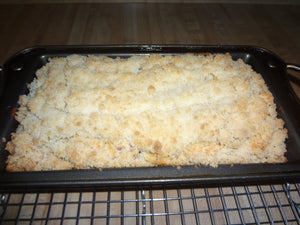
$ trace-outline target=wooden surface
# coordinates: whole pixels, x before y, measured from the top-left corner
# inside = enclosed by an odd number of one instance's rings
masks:
[[[227,4],[39,4],[28,4],[24,5],[0,5],[0,25],[1,29],[0,42],[0,64],[4,63],[7,58],[16,52],[27,47],[37,45],[98,45],[113,44],[175,44],[254,45],[266,48],[276,53],[286,62],[292,62],[300,64],[300,5],[283,5]],[[9,210],[9,216],[17,214],[20,210],[17,206]],[[32,210],[23,210],[21,216],[30,217]],[[20,202],[20,195],[11,195],[12,201]],[[47,209],[41,209],[34,212],[40,214],[47,213]],[[78,194],[69,194],[69,198],[78,199]],[[217,224],[225,224],[224,215]],[[49,199],[52,194],[44,194],[42,198]],[[36,199],[35,194],[25,197]],[[232,199],[231,204],[236,204],[236,200]],[[217,189],[207,189],[212,193]],[[158,210],[164,206],[157,204]],[[163,192],[157,191],[158,197]],[[298,88],[295,84],[296,91],[300,93]],[[76,208],[69,211],[71,214]],[[169,193],[170,197],[174,191]],[[299,73],[294,75],[299,77]],[[45,224],[41,222],[35,224]],[[279,216],[283,214],[278,212]]]
[[[264,47],[278,54],[284,61],[299,63],[300,59],[300,5],[268,5],[246,4],[190,4],[186,3],[168,4],[144,4],[140,3],[132,4],[50,4],[0,5],[0,25],[1,29],[0,44],[0,64],[4,63],[5,59],[20,50],[33,45],[100,44],[189,44],[254,45]],[[298,93],[299,88],[294,86]]]
[[[126,44],[130,43],[137,44],[141,43],[154,44],[235,44],[257,45],[267,48],[281,56],[287,62],[299,62],[300,56],[300,28],[299,24],[300,18],[300,6],[292,5],[256,5],[220,4],[59,4],[55,5],[49,4],[33,5],[28,4],[24,5],[0,5],[0,25],[1,29],[0,44],[0,65],[9,56],[19,50],[32,45],[97,44]]]
[[[6,222],[2,223],[6,225],[15,224],[54,225],[58,224],[71,225],[79,224],[84,225],[91,224],[95,225],[108,224],[113,225],[122,224],[129,225],[138,224],[147,225],[151,224],[162,225],[191,225],[198,224],[209,225],[213,224],[217,225],[232,224],[273,224],[297,225],[296,213],[295,209],[290,204],[287,198],[284,185],[255,185],[251,186],[226,187],[206,188],[179,189],[159,190],[145,190],[143,199],[143,192],[139,191],[127,191],[64,193],[15,194],[11,197],[5,214]],[[299,189],[292,185],[290,194],[294,200],[300,200]]]

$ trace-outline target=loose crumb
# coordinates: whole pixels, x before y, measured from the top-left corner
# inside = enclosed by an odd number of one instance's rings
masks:
[[[287,131],[282,120],[278,118],[272,95],[262,77],[240,59],[234,61],[229,54],[187,54],[162,56],[158,54],[137,55],[127,58],[112,58],[105,56],[90,56],[72,55],[65,57],[51,59],[48,63],[36,72],[36,78],[30,85],[29,94],[20,96],[19,102],[20,106],[17,110],[13,109],[11,113],[20,124],[5,148],[9,151],[7,170],[12,171],[66,170],[71,169],[170,166],[179,168],[184,165],[217,166],[222,164],[269,163],[285,161]]]

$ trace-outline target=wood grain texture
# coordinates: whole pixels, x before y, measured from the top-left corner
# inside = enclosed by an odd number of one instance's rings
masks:
[[[300,28],[299,24],[300,6],[282,5],[258,5],[252,4],[248,5],[228,4],[180,4],[37,4],[15,5],[1,5],[0,10],[1,39],[0,46],[0,63],[2,64],[9,56],[18,51],[29,46],[36,45],[94,44],[218,44],[222,45],[229,44],[236,44],[255,45],[267,48],[279,55],[287,62],[297,62],[300,58]]]
[[[280,224],[298,224],[295,220],[295,211],[289,204],[283,185],[254,185],[249,186],[205,188],[177,189],[145,190],[144,199],[140,191],[77,192],[69,193],[42,193],[14,194],[10,196],[5,215],[6,221],[2,224],[15,224],[12,219],[17,218],[19,224],[33,224],[37,225],[52,224],[131,224],[154,224],[165,225],[202,224],[206,225],[211,224],[221,225],[226,224],[270,224],[274,221]],[[295,200],[299,200],[299,194],[293,185],[291,195]]]
[[[300,18],[300,5],[232,4],[200,4],[178,3],[168,4],[146,3],[119,4],[109,3],[97,4],[34,4],[0,5],[0,23],[2,30],[0,49],[0,64],[3,64],[5,60],[16,52],[30,46],[39,45],[84,45],[117,44],[176,44],[251,45],[264,47],[278,54],[284,61],[298,63],[300,59],[300,28],[299,24]],[[295,90],[300,91],[298,87],[294,85]]]
[[[276,53],[286,62],[299,62],[300,56],[300,28],[299,24],[300,18],[300,5],[232,4],[197,4],[181,3],[165,4],[149,3],[145,4],[141,3],[121,4],[109,3],[95,4],[34,4],[0,5],[0,23],[2,30],[0,49],[0,64],[4,63],[7,58],[16,52],[30,46],[37,45],[67,45],[132,44],[186,44],[251,45],[264,47]],[[293,86],[299,93],[299,87]]]

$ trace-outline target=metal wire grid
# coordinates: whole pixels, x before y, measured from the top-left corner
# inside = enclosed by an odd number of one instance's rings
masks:
[[[2,213],[0,220],[0,224],[20,224],[24,225],[29,224],[77,224],[75,225],[84,224],[139,224],[143,225],[150,224],[170,224],[174,225],[199,224],[300,224],[299,209],[296,204],[300,202],[300,188],[299,184],[292,184],[288,186],[284,185],[261,185],[228,187],[206,188],[174,189],[164,189],[160,190],[150,189],[145,190],[123,191],[65,193],[22,193],[2,195],[1,207]]]

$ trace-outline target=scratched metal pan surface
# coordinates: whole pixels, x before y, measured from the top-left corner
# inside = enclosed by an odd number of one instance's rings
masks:
[[[271,164],[220,165],[216,168],[205,166],[184,166],[180,169],[173,167],[130,168],[104,169],[100,172],[98,169],[58,171],[26,172],[6,172],[5,169],[8,153],[5,149],[6,142],[1,142],[0,157],[0,191],[10,191],[61,190],[106,189],[145,188],[149,187],[154,188],[203,185],[226,185],[252,183],[289,182],[300,180],[300,104],[287,79],[287,64],[278,56],[266,49],[253,46],[210,46],[188,45],[115,45],[111,46],[39,46],[28,48],[17,53],[7,60],[1,68],[0,85],[0,137],[10,141],[10,134],[15,131],[18,124],[14,117],[14,113],[20,95],[28,93],[28,85],[34,79],[36,70],[46,64],[49,58],[66,56],[71,54],[92,55],[101,55],[127,57],[137,54],[145,54],[156,53],[164,55],[169,54],[196,53],[228,53],[235,59],[241,58],[257,72],[261,73],[274,98],[279,116],[285,121],[285,125],[288,130],[287,149],[287,163]]]

